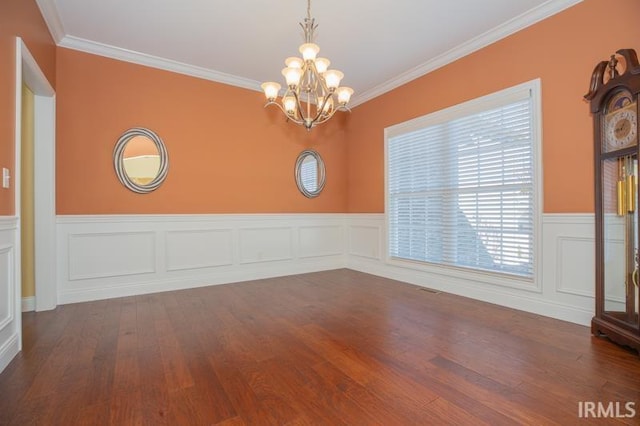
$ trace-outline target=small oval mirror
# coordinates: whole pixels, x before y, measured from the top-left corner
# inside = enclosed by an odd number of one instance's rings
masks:
[[[309,198],[317,197],[323,189],[325,182],[325,168],[323,160],[317,152],[312,150],[305,150],[298,156],[295,167],[295,173],[296,185],[302,194]]]
[[[133,128],[126,131],[117,141],[114,151],[114,166],[120,182],[129,189],[138,193],[147,193],[157,189],[166,177],[168,168],[167,152],[163,142],[154,132],[143,128]]]

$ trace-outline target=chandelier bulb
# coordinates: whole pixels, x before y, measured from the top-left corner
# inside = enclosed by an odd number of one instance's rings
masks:
[[[343,87],[339,87],[336,91],[338,99],[338,103],[343,106],[347,104],[350,100],[351,96],[354,92],[353,88],[348,87],[344,86]]]
[[[297,104],[296,99],[292,96],[285,96],[282,101],[284,108],[285,112],[290,116],[295,117],[296,115],[296,108]]]
[[[268,101],[272,102],[273,101],[277,98],[281,85],[277,83],[273,82],[266,82],[261,85],[261,86]]]
[[[272,82],[265,82],[261,86],[268,101],[266,105],[275,104],[282,110],[288,119],[310,130],[315,126],[328,120],[339,110],[350,110],[346,107],[354,91],[348,87],[341,87],[340,83],[345,74],[337,70],[329,70],[330,61],[326,58],[318,58],[319,46],[313,42],[315,30],[317,26],[310,13],[310,0],[308,0],[307,9],[307,18],[300,24],[304,33],[304,43],[298,48],[303,58],[295,57],[288,57],[285,61],[286,66],[282,71],[287,87],[280,104],[275,102],[280,92],[280,84]]]
[[[304,62],[301,58],[295,57],[288,57],[285,61],[286,66],[289,67],[298,68],[302,69],[303,67]]]
[[[324,77],[327,88],[332,92],[339,87],[340,82],[344,76],[344,74],[337,70],[328,70],[323,73],[323,77]]]
[[[318,45],[314,43],[305,43],[300,46],[299,51],[302,55],[304,61],[314,61],[320,49]]]
[[[328,68],[330,64],[329,60],[325,58],[316,58],[315,60],[315,64],[317,72],[321,74],[325,72]]]
[[[285,78],[287,85],[290,89],[295,90],[299,84],[303,73],[303,69],[290,66],[282,69],[282,74]]]

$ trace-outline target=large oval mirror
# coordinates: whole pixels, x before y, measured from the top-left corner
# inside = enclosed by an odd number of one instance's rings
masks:
[[[114,167],[119,180],[127,188],[138,193],[147,193],[157,189],[166,177],[168,169],[168,161],[167,152],[163,142],[155,133],[148,129],[142,128],[133,128],[128,130],[118,139],[114,151]]]
[[[317,197],[321,192],[325,183],[325,168],[323,160],[317,152],[312,150],[305,150],[298,156],[295,167],[295,178],[297,186],[302,194],[309,198]]]

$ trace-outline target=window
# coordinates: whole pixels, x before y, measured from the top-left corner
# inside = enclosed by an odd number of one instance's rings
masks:
[[[402,259],[502,273],[532,279],[534,275],[538,195],[537,180],[538,141],[539,81],[537,80],[385,129],[386,146],[388,254],[391,258]]]

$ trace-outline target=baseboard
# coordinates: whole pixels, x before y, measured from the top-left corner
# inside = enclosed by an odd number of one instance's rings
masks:
[[[347,267],[354,270],[433,289],[485,302],[582,325],[588,326],[593,315],[593,311],[574,306],[540,298],[530,297],[521,293],[511,293],[505,289],[468,285],[449,278],[444,282],[440,282],[427,274],[417,271],[365,260],[351,258]]]
[[[13,334],[5,343],[0,349],[0,372],[2,372],[9,364],[18,353],[20,348],[19,347],[19,340],[17,335]]]
[[[21,300],[21,306],[22,312],[30,312],[35,311],[36,301],[35,296],[31,296],[29,297],[23,297]]]

